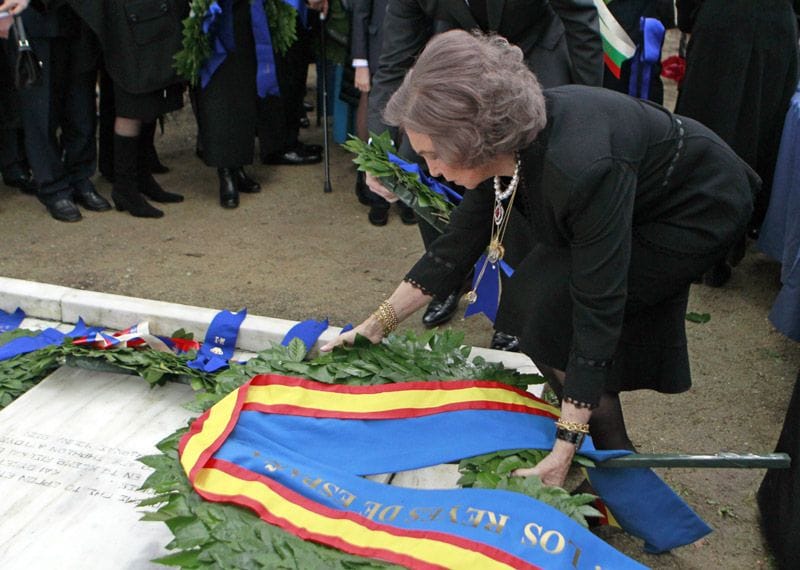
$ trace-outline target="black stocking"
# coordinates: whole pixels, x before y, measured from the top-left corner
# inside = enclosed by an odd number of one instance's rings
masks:
[[[592,439],[597,449],[624,449],[636,451],[628,436],[618,393],[604,392],[601,397],[598,407],[594,409],[589,423]],[[547,381],[549,385],[560,401],[563,397],[564,372],[535,362],[537,367]]]

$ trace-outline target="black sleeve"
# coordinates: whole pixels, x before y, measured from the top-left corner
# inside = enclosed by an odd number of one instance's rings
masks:
[[[494,195],[490,185],[484,184],[473,190],[467,190],[462,201],[452,212],[449,224],[443,234],[434,240],[426,252],[407,274],[405,280],[418,286],[428,294],[443,298],[452,292],[460,288],[473,265],[487,247],[490,239],[494,201]]]
[[[620,336],[627,293],[627,279],[630,257],[633,206],[636,186],[636,174],[627,164],[605,160],[596,163],[580,178],[570,199],[569,212],[564,221],[570,235],[571,271],[569,287],[573,305],[572,315],[573,335],[566,373],[564,396],[575,401],[596,405],[599,401]]]
[[[387,126],[383,123],[381,115],[390,97],[400,85],[408,70],[412,67],[415,58],[432,35],[432,23],[420,7],[416,0],[389,0],[383,26],[383,43],[380,54],[378,69],[373,79],[371,91],[369,97],[368,126],[370,132],[380,134],[387,130]]]
[[[703,0],[676,0],[678,28],[685,33],[691,33],[697,12],[701,5]]]
[[[352,10],[351,19],[351,32],[350,55],[351,61],[347,62],[348,68],[352,63],[352,59],[361,59],[368,60],[369,46],[369,36],[368,27],[372,9],[372,0],[351,0],[351,6]]]

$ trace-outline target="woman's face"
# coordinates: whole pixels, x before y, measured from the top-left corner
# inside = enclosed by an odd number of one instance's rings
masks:
[[[406,134],[414,150],[426,161],[431,176],[442,176],[448,181],[469,189],[474,189],[482,182],[498,173],[493,163],[488,163],[475,167],[456,166],[445,163],[439,156],[430,137],[427,135],[407,129]]]

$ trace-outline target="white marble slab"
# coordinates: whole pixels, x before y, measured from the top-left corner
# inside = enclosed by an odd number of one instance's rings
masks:
[[[65,287],[16,279],[4,277],[0,277],[0,309],[12,313],[17,307],[21,307],[28,315],[57,321],[62,320],[61,299],[70,289]]]
[[[458,487],[457,482],[460,476],[457,464],[444,464],[426,468],[395,473],[391,481],[391,485],[401,487],[423,489],[452,489]]]
[[[140,521],[141,513],[134,503],[147,495],[137,490],[151,471],[135,459],[156,452],[154,444],[184,425],[193,414],[181,407],[193,398],[189,386],[173,384],[151,389],[143,379],[134,376],[61,368],[0,412],[0,569],[11,570],[112,568],[117,569],[161,568],[149,561],[168,553],[163,547],[173,538],[166,526],[160,523]]]

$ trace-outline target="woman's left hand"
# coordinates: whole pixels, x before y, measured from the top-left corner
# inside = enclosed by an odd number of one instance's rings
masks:
[[[576,449],[573,444],[558,440],[557,439],[552,451],[540,462],[534,468],[524,468],[515,470],[511,475],[525,477],[532,475],[538,475],[545,485],[552,486],[563,487],[571,465]]]

